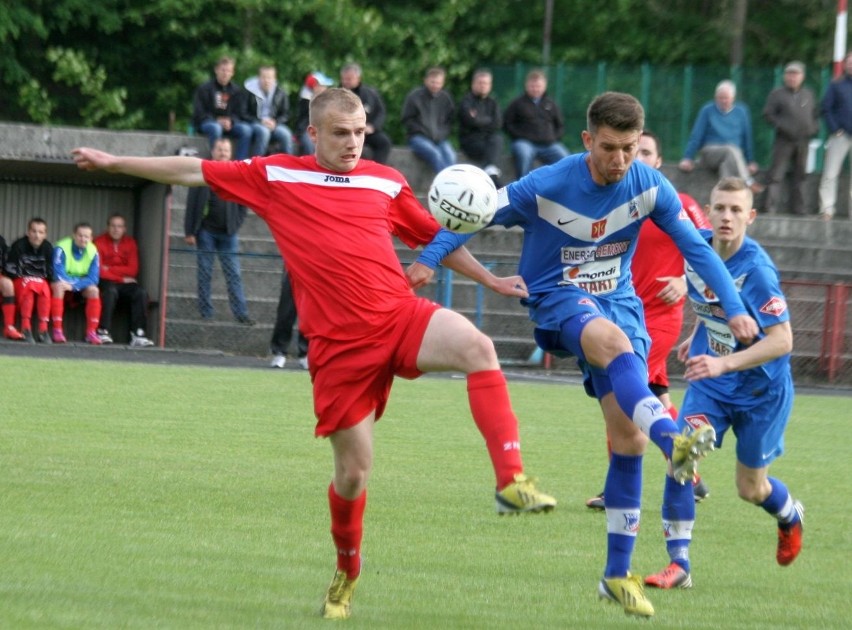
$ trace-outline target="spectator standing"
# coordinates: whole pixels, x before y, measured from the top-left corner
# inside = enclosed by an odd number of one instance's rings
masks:
[[[821,109],[829,137],[827,141],[822,175],[819,187],[819,211],[822,219],[830,220],[835,216],[838,190],[838,180],[844,161],[852,146],[852,52],[848,52],[843,62],[843,75],[829,84],[821,104]],[[849,216],[852,217],[852,176],[850,176],[849,193]]]
[[[790,355],[793,343],[789,312],[777,269],[765,251],[745,233],[756,218],[751,192],[740,178],[724,178],[713,188],[706,211],[713,228],[704,235],[737,282],[737,288],[748,309],[758,321],[759,333],[755,342],[746,346],[738,343],[715,293],[695,270],[687,268],[690,303],[697,317],[692,335],[679,346],[678,357],[686,363],[685,378],[688,383],[678,423],[682,428],[713,427],[719,447],[729,428],[736,438],[735,483],[740,498],[761,508],[773,518],[777,527],[776,562],[783,567],[791,564],[801,551],[804,509],[781,480],[767,475],[770,464],[784,452],[784,433],[793,405],[794,389],[790,366]],[[690,491],[667,475],[662,508],[663,530],[670,563],[662,572],[644,578],[647,585],[665,589],[692,587],[689,552],[696,512]]]
[[[455,110],[453,98],[444,88],[447,72],[441,67],[431,67],[427,71],[423,80],[423,85],[412,90],[407,95],[402,106],[401,121],[406,133],[407,142],[413,153],[428,164],[435,173],[456,163],[456,152],[449,138],[452,132]]]
[[[764,117],[775,131],[771,165],[769,169],[765,211],[774,215],[781,210],[782,184],[792,163],[792,185],[790,193],[790,211],[794,214],[805,215],[804,192],[809,141],[818,131],[818,111],[814,94],[809,88],[803,86],[805,75],[805,64],[794,60],[784,67],[783,86],[776,88],[769,93],[763,111]]]
[[[289,119],[290,105],[288,94],[278,84],[276,67],[269,65],[259,67],[258,75],[245,80],[244,86],[249,96],[249,114],[255,114],[255,119],[252,123],[252,141],[251,156],[266,156],[270,142],[276,142],[280,153],[290,154],[294,152],[292,130],[286,125]]]
[[[29,220],[26,235],[13,242],[9,249],[5,265],[5,273],[13,280],[19,313],[21,320],[21,332],[25,342],[52,343],[48,331],[51,308],[51,290],[50,283],[54,280],[53,263],[53,245],[46,240],[47,224],[43,218],[34,217]],[[34,307],[38,318],[37,332],[33,336],[31,320]]]
[[[386,118],[386,107],[383,99],[376,89],[362,83],[362,67],[356,63],[348,63],[342,67],[340,74],[341,86],[354,92],[361,100],[367,116],[367,125],[365,133],[365,146],[370,148],[373,160],[382,164],[387,164],[392,145],[390,138],[383,130],[384,123]]]
[[[293,328],[297,318],[296,306],[293,297],[289,273],[285,265],[283,271],[279,299],[274,327],[270,343],[270,350],[273,356],[269,366],[275,368],[284,368],[286,364],[286,359],[292,339]],[[308,369],[308,341],[299,327],[298,331],[297,346],[298,359],[300,366],[304,369]]]
[[[315,149],[314,142],[308,130],[310,123],[310,103],[313,98],[335,83],[331,78],[319,71],[315,71],[308,74],[299,92],[297,119],[295,127],[295,133],[300,145],[300,155],[313,155]]]
[[[557,103],[547,95],[547,76],[541,69],[533,69],[526,75],[524,93],[513,100],[507,107],[504,113],[504,127],[510,139],[517,179],[521,178],[532,170],[533,163],[537,159],[546,165],[555,163],[569,154],[569,150],[561,141],[564,131],[564,121],[562,113]]]
[[[146,336],[148,295],[146,291],[138,282],[139,261],[137,241],[127,233],[126,220],[121,214],[115,213],[108,218],[106,231],[93,240],[98,250],[100,265],[100,276],[99,287],[102,305],[100,323],[97,333],[102,343],[114,343],[110,332],[115,308],[119,302],[127,302],[130,308],[130,347],[148,347],[155,344]]]
[[[683,156],[678,166],[684,172],[694,171],[696,154],[703,167],[717,171],[720,177],[734,176],[745,180],[755,194],[763,191],[764,187],[753,179],[753,175],[758,172],[759,167],[754,158],[753,137],[750,112],[745,104],[736,102],[736,86],[731,80],[723,80],[717,84],[714,95],[714,100],[708,102],[701,108],[691,131]]]
[[[235,61],[229,57],[221,57],[214,66],[214,76],[196,89],[193,100],[193,124],[198,131],[207,136],[211,151],[216,140],[225,136],[233,139],[236,146],[235,154],[237,159],[245,159],[249,157],[252,134],[252,127],[249,121],[251,117],[247,108],[248,102],[245,91],[232,81],[235,71]]]
[[[23,335],[15,326],[16,310],[15,290],[12,278],[6,275],[5,271],[8,248],[7,243],[4,238],[0,235],[0,295],[2,295],[3,333],[4,338],[17,341],[25,339]]]
[[[499,103],[491,96],[493,81],[492,73],[486,69],[478,69],[473,73],[470,91],[463,97],[458,106],[459,140],[461,149],[472,162],[483,169],[492,179],[498,188],[502,186],[500,169],[498,165],[503,151],[504,138],[501,132],[502,126],[502,116]]]
[[[401,172],[360,157],[367,118],[360,100],[347,89],[329,89],[312,101],[310,134],[316,143],[315,156],[298,158],[282,155],[226,164],[182,156],[122,157],[87,148],[74,149],[74,159],[81,169],[120,172],[174,185],[200,186],[207,183],[224,196],[252,207],[268,224],[292,275],[296,300],[310,344],[309,355],[317,422],[315,435],[329,438],[333,457],[333,477],[327,491],[337,566],[320,613],[330,620],[350,617],[352,598],[362,573],[361,553],[368,480],[372,468],[375,423],[382,417],[395,376],[413,380],[425,372],[454,370],[466,373],[469,407],[489,453],[496,479],[495,500],[498,513],[512,514],[546,512],[556,507],[555,499],[541,492],[523,470],[518,426],[492,341],[462,315],[415,295],[394,251],[391,233],[412,247],[429,242],[440,230],[436,221],[420,204]],[[479,265],[478,269],[510,295],[520,296],[519,277],[496,278]],[[293,175],[295,180],[266,178],[269,168]],[[463,248],[445,262],[452,264],[473,257]]]
[[[214,309],[211,292],[212,273],[214,254],[217,254],[225,277],[230,309],[237,322],[252,326],[256,323],[249,317],[241,277],[238,232],[248,212],[244,206],[223,199],[208,187],[193,187],[188,191],[185,220],[185,243],[197,248],[197,271],[198,307],[202,319],[208,320],[214,318]],[[231,143],[226,139],[220,139],[214,145],[211,160],[216,161],[231,161]]]
[[[53,255],[54,282],[52,283],[51,316],[53,327],[53,343],[66,343],[63,322],[66,296],[70,295],[72,300],[78,296],[85,298],[85,313],[86,325],[85,342],[94,345],[102,344],[97,332],[102,308],[98,286],[100,276],[98,251],[92,240],[92,228],[89,223],[81,222],[74,226],[73,235],[59,240],[55,245]]]

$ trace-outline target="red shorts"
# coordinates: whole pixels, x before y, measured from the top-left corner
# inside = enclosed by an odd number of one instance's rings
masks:
[[[681,333],[682,317],[678,318],[669,316],[665,318],[649,319],[646,323],[646,328],[651,338],[651,344],[647,359],[649,379],[650,384],[668,387],[669,383],[667,368],[668,358]]]
[[[358,340],[337,341],[324,338],[311,338],[309,346],[309,363],[313,384],[314,410],[318,420],[314,435],[325,437],[335,432],[354,426],[375,409],[376,421],[383,415],[395,375],[409,379],[418,378],[422,373],[415,365],[427,326],[433,315],[441,306],[424,298],[413,297],[394,312],[388,313],[384,323]]]
[[[37,297],[42,297],[49,300],[51,297],[51,290],[50,285],[46,279],[34,277],[23,277],[16,278],[13,282],[18,303],[20,303],[24,293],[31,292]]]

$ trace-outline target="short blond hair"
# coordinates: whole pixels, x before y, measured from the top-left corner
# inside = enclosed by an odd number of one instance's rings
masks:
[[[724,192],[735,192],[746,191],[746,204],[750,210],[753,206],[753,192],[744,179],[737,177],[723,177],[713,188],[710,193],[711,205],[713,197],[717,191]]]
[[[334,109],[342,113],[349,114],[356,113],[359,109],[363,110],[363,105],[361,99],[349,89],[343,88],[328,88],[313,98],[310,103],[309,119],[312,126],[317,127],[329,109]]]

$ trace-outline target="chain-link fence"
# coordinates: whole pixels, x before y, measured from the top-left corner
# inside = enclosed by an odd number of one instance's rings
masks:
[[[163,315],[166,347],[214,350],[261,357],[267,356],[281,288],[282,260],[276,253],[259,253],[238,255],[248,314],[254,324],[239,323],[229,301],[228,286],[219,261],[215,261],[210,278],[212,317],[203,319],[198,300],[198,253],[194,250],[172,249],[170,253],[167,304]],[[784,281],[782,285],[788,300],[794,334],[793,370],[797,383],[852,387],[852,322],[852,291],[847,284],[813,281]],[[418,291],[421,295],[464,314],[494,340],[501,360],[507,367],[554,371],[576,372],[575,361],[544,354],[535,345],[527,310],[515,299],[501,296],[447,269],[439,268],[432,283]],[[496,276],[516,274],[516,261],[489,261],[479,256]],[[684,371],[673,351],[669,366],[672,379],[677,379]],[[686,337],[694,322],[694,317],[687,307],[681,338]],[[401,252],[401,264],[406,265],[415,258],[414,252]],[[290,355],[296,356],[294,331]]]

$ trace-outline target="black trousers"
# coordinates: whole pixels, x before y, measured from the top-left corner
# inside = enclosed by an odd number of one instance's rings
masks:
[[[100,327],[109,331],[112,327],[112,321],[116,306],[120,302],[128,303],[130,310],[130,329],[134,334],[139,328],[147,332],[147,308],[148,298],[146,290],[137,283],[118,283],[101,279],[99,286],[102,308],[100,322]]]
[[[297,318],[297,313],[290,283],[289,274],[285,268],[282,276],[279,301],[277,308],[276,319],[270,343],[271,354],[281,354],[286,355],[292,340],[293,328]],[[308,347],[308,342],[299,329],[298,336],[298,358],[307,357]]]

